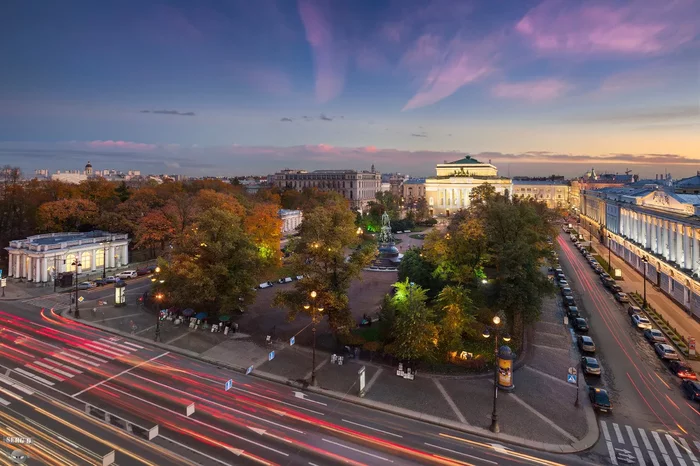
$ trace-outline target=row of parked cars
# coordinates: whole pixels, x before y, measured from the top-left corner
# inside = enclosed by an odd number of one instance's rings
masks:
[[[619,303],[628,304],[627,311],[631,324],[636,328],[642,331],[644,339],[652,345],[656,354],[661,360],[669,362],[668,366],[670,371],[682,380],[681,389],[691,400],[700,400],[700,384],[697,380],[697,376],[691,367],[681,360],[674,347],[669,344],[664,334],[659,329],[653,328],[651,321],[645,316],[641,308],[630,303],[629,297],[609,274],[608,275],[591,254],[581,245],[574,241],[577,247],[593,269],[598,275],[603,286],[610,291]],[[582,368],[588,375],[600,375],[600,365],[592,358],[585,356],[582,360]],[[592,340],[588,343],[579,335],[579,347],[582,352],[592,353],[596,350]],[[574,311],[578,315],[578,307]],[[585,370],[590,366],[593,370]]]
[[[129,270],[123,271],[115,275],[111,275],[104,278],[90,281],[85,281],[78,284],[78,289],[83,290],[87,290],[92,288],[99,287],[114,283],[118,281],[131,279],[150,274],[155,272],[157,266],[151,266],[145,267],[134,270]]]
[[[291,277],[284,277],[277,280],[277,284],[283,284],[290,283],[297,280],[301,280],[303,277],[303,275],[297,275],[299,276]],[[272,287],[275,283],[271,281],[265,281],[267,282],[263,282],[258,285],[257,289],[263,289]]]

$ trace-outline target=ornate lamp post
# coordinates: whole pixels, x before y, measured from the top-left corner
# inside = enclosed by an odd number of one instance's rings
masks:
[[[500,432],[500,427],[498,422],[497,405],[498,383],[499,365],[498,367],[499,335],[506,342],[511,340],[510,336],[506,333],[504,333],[501,325],[502,321],[500,317],[497,315],[492,318],[493,327],[491,329],[493,332],[495,345],[495,349],[494,353],[496,358],[496,363],[494,371],[494,386],[493,409],[491,419],[492,420],[490,430],[495,433]],[[490,328],[486,328],[482,334],[484,338],[489,338],[491,334]]]
[[[312,360],[311,383],[312,387],[317,385],[316,376],[316,336],[317,312],[322,312],[324,307],[316,307],[316,303],[317,291],[311,291],[310,295],[312,302],[311,304],[306,304],[303,306],[305,310],[311,309],[312,315],[312,333],[313,337],[312,344]]]
[[[107,254],[108,248],[111,243],[111,239],[106,242],[100,244],[103,246],[103,273],[102,278],[105,279],[106,277],[106,272]]]
[[[79,267],[83,266],[81,263],[76,257],[71,264],[75,269],[75,317],[80,318],[79,308],[78,283]]]
[[[608,257],[608,273],[612,272],[611,271],[611,248],[610,244],[611,238],[611,236],[608,232],[607,237]]]
[[[647,308],[646,307],[647,303],[646,293],[646,290],[647,272],[648,256],[644,255],[642,258],[643,266],[643,307]]]
[[[160,304],[164,296],[161,292],[154,295],[157,304],[156,315],[156,321],[155,334],[154,341],[161,341],[160,322]],[[151,283],[155,284],[157,280],[160,284],[164,284],[164,280],[158,279],[157,274],[161,271],[160,267],[156,267],[155,271],[155,275],[151,278]]]

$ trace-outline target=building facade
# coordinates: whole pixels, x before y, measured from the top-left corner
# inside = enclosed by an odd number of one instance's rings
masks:
[[[543,202],[550,208],[568,208],[571,206],[570,199],[570,191],[571,187],[569,182],[565,180],[545,180],[523,179],[514,179],[512,182],[513,185],[512,196],[526,199],[534,199],[538,201]]]
[[[425,178],[425,197],[428,203],[430,215],[443,215],[448,216],[456,211],[466,208],[470,205],[470,196],[473,189],[485,183],[494,187],[497,193],[509,195],[512,191],[512,183],[510,179],[498,176],[497,168],[489,163],[482,163],[466,155],[463,159],[452,162],[446,162],[442,164],[437,164],[436,169],[437,177]]]
[[[86,233],[55,233],[32,236],[22,240],[13,240],[7,248],[9,259],[8,276],[38,283],[52,281],[54,277],[64,272],[75,272],[76,263],[81,264],[78,271],[80,273],[98,270],[104,268],[120,267],[129,264],[128,234],[117,234],[100,231],[93,231]]]
[[[303,220],[303,214],[301,210],[297,210],[279,209],[279,216],[282,221],[282,227],[281,227],[283,235],[289,235],[295,233],[301,224]]]
[[[601,189],[609,187],[622,187],[633,182],[638,181],[638,176],[627,173],[622,175],[605,173],[603,174],[597,174],[593,168],[592,170],[581,177],[571,180],[570,185],[570,203],[572,207],[580,212],[582,200],[581,196],[581,192],[585,190],[590,190]]]
[[[313,188],[338,192],[349,201],[353,209],[358,210],[366,209],[370,201],[374,201],[376,193],[381,190],[381,173],[375,172],[373,166],[371,171],[339,170],[318,170],[310,172],[303,170],[284,170],[275,174],[273,184],[281,189],[289,188],[300,190],[307,188]]]
[[[425,189],[426,187],[426,178],[411,178],[402,183],[402,195],[405,205],[412,205],[420,199],[425,199],[426,195]]]
[[[642,274],[646,273],[647,278],[681,306],[690,314],[700,318],[700,194],[677,194],[671,187],[661,184],[646,184],[646,185],[583,191],[582,220],[591,224],[610,249]],[[607,244],[608,233],[610,238]]]

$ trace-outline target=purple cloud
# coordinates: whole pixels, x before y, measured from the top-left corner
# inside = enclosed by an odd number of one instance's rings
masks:
[[[587,1],[575,7],[569,2],[560,0],[546,0],[530,11],[517,24],[514,30],[530,40],[532,47],[544,54],[601,54],[646,55],[666,53],[692,41],[700,30],[698,3],[691,0],[660,1],[656,0],[634,0],[630,2]]]
[[[329,5],[325,4],[325,8],[319,8],[319,5],[308,0],[299,0],[298,9],[305,28],[307,41],[313,50],[315,71],[315,91],[317,102],[325,103],[340,95],[344,87],[347,62],[347,54],[337,46],[332,25],[329,16]]]
[[[550,100],[562,96],[571,86],[563,80],[551,78],[552,79],[544,79],[533,81],[510,83],[501,83],[496,85],[491,89],[494,96],[501,98],[506,98],[530,101],[532,102]]]

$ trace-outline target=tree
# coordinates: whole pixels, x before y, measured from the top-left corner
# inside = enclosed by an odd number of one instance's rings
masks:
[[[119,201],[123,203],[129,199],[131,195],[131,191],[128,187],[124,181],[122,181],[115,189],[115,193],[118,197]]]
[[[438,334],[436,325],[433,323],[434,315],[431,309],[427,305],[427,294],[422,288],[406,280],[394,284],[397,290],[392,300],[396,315],[392,329],[393,341],[391,345],[392,354],[397,358],[412,361],[427,359],[433,354],[437,340]]]
[[[212,189],[203,189],[198,191],[195,198],[195,202],[199,210],[203,212],[211,208],[216,207],[229,211],[238,217],[243,218],[245,214],[245,209],[235,196],[222,192],[218,192]]]
[[[495,196],[496,192],[495,188],[492,184],[484,183],[472,189],[469,194],[470,201],[470,205],[474,205],[481,204],[486,202]]]
[[[272,268],[280,266],[281,256],[280,246],[282,221],[279,217],[279,206],[275,204],[265,203],[260,203],[254,205],[245,217],[243,221],[244,228],[246,232],[257,247],[260,256],[265,263],[267,268]]]
[[[289,188],[282,191],[280,197],[281,197],[280,201],[283,209],[293,210],[297,210],[301,208],[302,202],[302,195],[300,191],[290,188]]]
[[[110,209],[115,207],[119,201],[115,188],[115,184],[101,177],[95,177],[83,181],[79,184],[80,194],[80,198],[89,200],[95,203],[100,210]]]
[[[164,283],[158,287],[166,292],[169,301],[180,307],[191,307],[199,311],[206,311],[213,315],[229,314],[237,308],[253,301],[255,295],[254,290],[262,265],[257,247],[243,231],[240,220],[231,212],[216,208],[211,208],[198,217],[196,227],[187,231],[175,241],[171,261],[160,260],[161,273]]]
[[[46,232],[59,232],[80,231],[92,228],[93,223],[97,220],[99,211],[98,206],[92,201],[84,199],[66,199],[42,204],[38,211],[39,229]]]
[[[398,277],[400,282],[407,280],[415,283],[424,289],[431,298],[437,295],[444,285],[444,281],[435,272],[436,267],[424,257],[422,249],[413,247],[407,250],[403,258],[398,267]]]
[[[163,250],[166,244],[173,240],[175,236],[175,230],[169,220],[161,210],[154,210],[139,220],[136,229],[136,246],[139,248],[151,249],[153,256],[159,250]]]
[[[474,334],[474,325],[476,321],[473,304],[469,296],[469,292],[466,288],[458,286],[445,286],[438,296],[437,302],[439,317],[438,327],[439,335],[439,347],[442,353],[447,356],[448,361],[450,352],[459,350],[462,346],[462,336],[465,334]]]
[[[300,235],[290,242],[289,249],[293,251],[290,267],[295,275],[304,275],[303,279],[296,282],[293,290],[280,292],[276,295],[275,303],[288,308],[290,321],[294,319],[300,312],[304,312],[304,304],[308,303],[311,291],[317,291],[316,303],[324,307],[323,316],[327,317],[330,328],[335,333],[346,333],[356,325],[349,309],[347,293],[352,280],[359,277],[362,269],[367,266],[376,254],[376,247],[368,247],[355,251],[346,260],[346,255],[351,248],[359,243],[354,222],[356,216],[345,206],[343,198],[329,197],[336,200],[326,205],[318,206],[306,212],[300,228]]]
[[[429,206],[427,200],[423,197],[417,200],[415,204],[415,220],[418,222],[422,222],[428,219],[430,214],[429,211]]]

